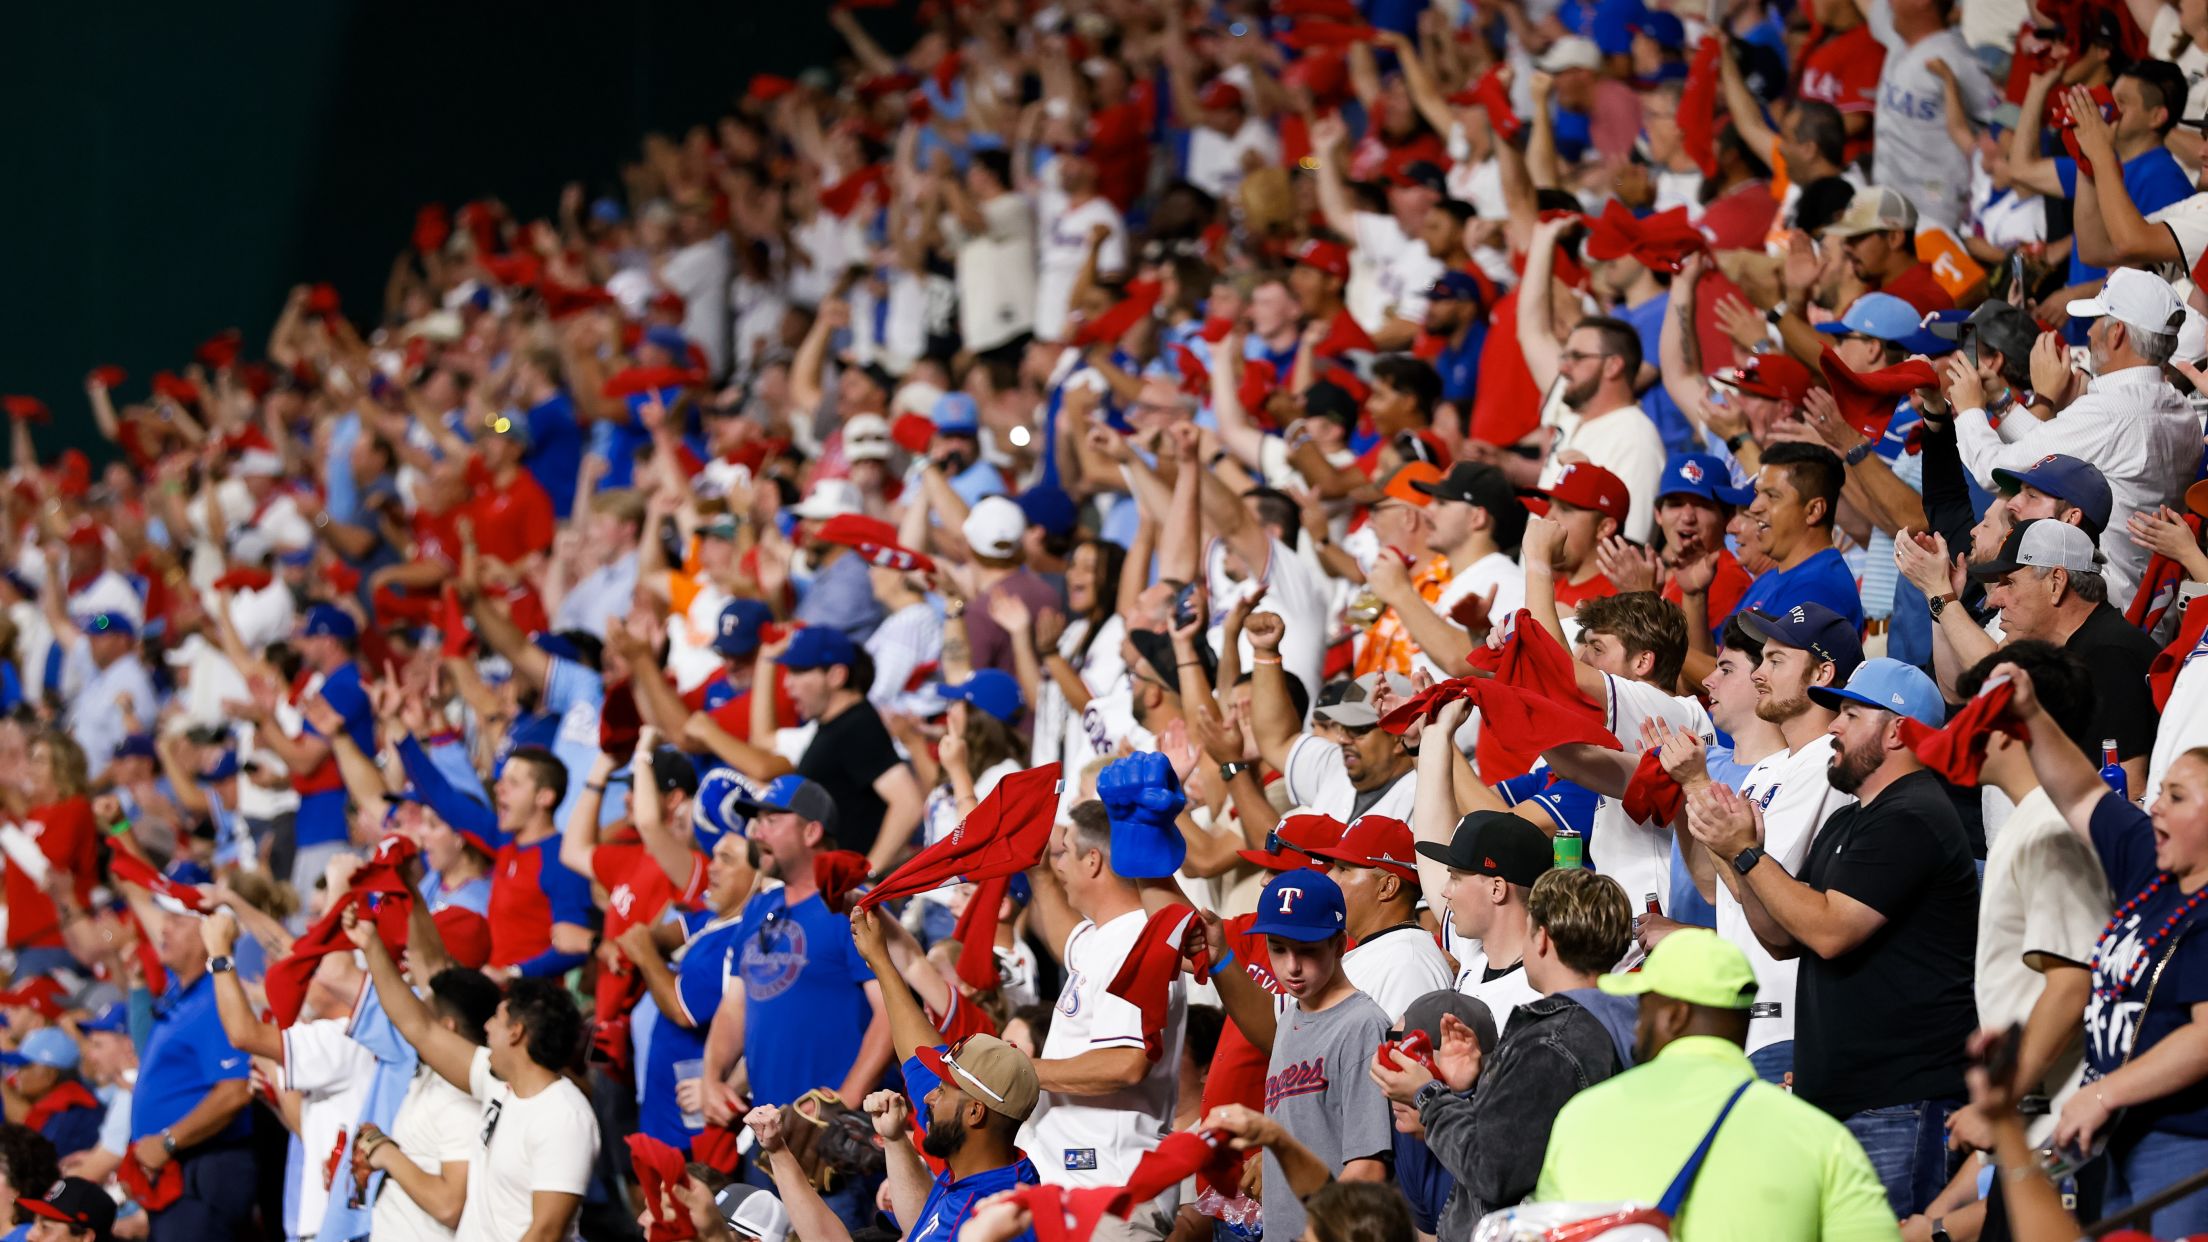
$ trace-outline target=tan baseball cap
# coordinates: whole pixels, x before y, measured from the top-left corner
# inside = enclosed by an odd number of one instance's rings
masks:
[[[975,1034],[946,1050],[920,1048],[916,1055],[932,1072],[993,1111],[1017,1121],[1026,1121],[1038,1101],[1039,1086],[1034,1065],[1027,1055],[993,1035]]]

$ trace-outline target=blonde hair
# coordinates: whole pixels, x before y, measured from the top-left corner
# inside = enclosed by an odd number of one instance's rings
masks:
[[[1531,889],[1527,901],[1530,922],[1548,933],[1561,963],[1581,973],[1597,973],[1611,969],[1624,955],[1632,939],[1632,907],[1623,889],[1614,879],[1582,868],[1559,868],[1544,873]]]

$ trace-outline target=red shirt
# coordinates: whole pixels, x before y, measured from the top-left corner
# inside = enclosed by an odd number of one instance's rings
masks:
[[[1739,602],[1753,580],[1729,550],[1720,549],[1715,573],[1708,594],[1708,616],[1714,623],[1731,616]],[[1663,586],[1662,597],[1675,605],[1683,603],[1683,594],[1675,579],[1668,579]]]
[[[1937,280],[1930,265],[1919,261],[1899,275],[1882,283],[1879,290],[1906,301],[1922,315],[1956,308],[1956,304],[1951,294]]]
[[[438,514],[419,508],[411,517],[409,522],[414,545],[413,558],[417,560],[438,560],[456,567],[460,560],[463,545],[458,533],[457,518],[467,511],[467,505],[457,505]]]
[[[1877,106],[1877,92],[1886,53],[1884,47],[1871,32],[1865,22],[1847,31],[1828,36],[1803,54],[1798,94],[1802,98],[1830,103],[1844,114],[1871,114]],[[1852,162],[1871,147],[1868,130],[1860,139],[1851,138],[1846,147],[1846,158]]]
[[[733,737],[747,742],[751,740],[751,690],[747,688],[707,713],[710,719]],[[796,705],[788,692],[784,670],[779,664],[774,668],[775,723],[778,728],[795,727],[800,721]],[[696,691],[702,701],[703,693],[712,683],[707,682]]]
[[[1515,445],[1538,427],[1543,395],[1524,359],[1516,330],[1518,289],[1514,289],[1497,301],[1489,317],[1489,327],[1480,352],[1478,385],[1468,425],[1468,437],[1500,447]]]
[[[465,507],[473,523],[478,552],[510,564],[550,549],[556,532],[556,516],[550,497],[529,472],[516,467],[508,484],[501,486],[480,459],[470,458],[466,475],[472,498]]]
[[[80,904],[89,904],[91,892],[99,878],[99,842],[88,799],[81,795],[29,810],[21,827],[53,869],[69,872],[76,898]],[[0,887],[8,909],[6,944],[13,948],[61,946],[59,909],[49,894],[22,868],[8,861]]]
[[[1582,583],[1574,584],[1562,578],[1558,578],[1555,583],[1555,598],[1558,607],[1573,608],[1586,600],[1616,595],[1617,589],[1605,575],[1598,574]]]

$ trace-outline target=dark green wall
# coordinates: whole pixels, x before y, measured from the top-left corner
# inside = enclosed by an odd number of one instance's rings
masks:
[[[32,392],[53,407],[56,425],[39,435],[43,453],[95,442],[80,385],[91,365],[115,362],[131,373],[122,395],[137,399],[155,370],[183,366],[197,342],[227,326],[241,326],[255,355],[292,284],[333,281],[357,322],[378,303],[386,274],[422,203],[498,195],[524,214],[549,214],[564,183],[581,179],[594,195],[617,188],[616,169],[645,132],[709,120],[760,69],[788,72],[826,61],[838,48],[817,0],[613,4],[252,0],[214,5],[68,3],[12,6],[0,20],[0,127],[0,392]]]

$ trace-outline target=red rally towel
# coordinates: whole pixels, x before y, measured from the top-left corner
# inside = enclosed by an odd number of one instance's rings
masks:
[[[1635,770],[1630,778],[1623,799],[1624,812],[1636,822],[1669,825],[1679,816],[1683,801],[1683,789],[1663,767],[1659,750],[1649,749],[1642,752]]]
[[[1133,1211],[1193,1174],[1222,1183],[1238,1176],[1245,1154],[1234,1150],[1224,1131],[1209,1129],[1189,1129],[1166,1135],[1158,1146],[1140,1158],[1126,1185],[1122,1187],[1106,1209],[1123,1218],[1130,1218]]]
[[[813,860],[814,879],[823,901],[834,914],[845,914],[850,910],[854,891],[865,882],[868,872],[867,858],[863,855],[850,850],[832,850],[816,854]]]
[[[1572,742],[1587,742],[1619,750],[1620,742],[1605,728],[1602,708],[1588,702],[1578,689],[1572,656],[1522,608],[1509,620],[1509,635],[1499,648],[1477,647],[1469,657],[1474,667],[1492,674],[1491,678],[1475,675],[1435,685],[1394,710],[1380,724],[1391,733],[1403,733],[1415,718],[1458,698],[1470,699],[1483,715],[1476,758],[1483,781],[1509,780],[1528,771],[1544,749]]]
[[[1874,441],[1883,438],[1893,417],[1898,399],[1917,389],[1936,386],[1939,379],[1929,363],[1918,358],[1876,371],[1858,373],[1851,370],[1828,344],[1821,352],[1822,371],[1846,421],[1864,436]]]
[[[2187,572],[2181,564],[2157,552],[2152,555],[2126,614],[2126,621],[2150,634],[2157,629],[2167,609],[2176,602],[2178,591],[2187,579]],[[2188,512],[2183,518],[2197,542],[2201,534],[2202,518]]]
[[[734,1172],[741,1158],[741,1153],[736,1132],[719,1125],[710,1123],[690,1142],[691,1159],[723,1173]]]
[[[151,1179],[136,1157],[126,1155],[117,1169],[118,1179],[136,1202],[149,1213],[158,1212],[175,1203],[182,1196],[182,1175],[180,1165],[173,1159],[164,1165],[159,1175]]]
[[[1200,969],[1205,958],[1203,923],[1191,906],[1175,902],[1150,915],[1120,968],[1106,988],[1109,993],[1136,1005],[1141,1012],[1146,1056],[1155,1063],[1163,1052],[1162,1033],[1168,1007],[1170,985],[1181,971],[1183,960],[1194,952]]]
[[[213,908],[201,886],[179,883],[162,874],[131,846],[122,843],[122,838],[111,836],[107,838],[111,854],[111,873],[117,881],[134,884],[147,890],[156,897],[166,897],[192,911],[200,913],[210,912]]]
[[[401,874],[401,865],[416,849],[405,837],[385,837],[373,855],[355,871],[350,886],[307,933],[294,942],[293,953],[269,967],[266,978],[267,999],[276,1025],[284,1029],[295,1023],[305,1000],[307,987],[321,959],[333,952],[350,951],[352,947],[342,928],[342,915],[347,908],[376,894],[388,898],[377,903],[374,914],[382,940],[394,948],[406,945],[407,919],[413,895]]]
[[[1046,851],[1055,821],[1061,764],[1052,763],[1005,777],[962,823],[945,838],[915,855],[852,904],[857,909],[927,892],[960,877],[974,882],[1022,872],[1038,864]]]
[[[1032,1213],[1032,1227],[1038,1242],[1088,1242],[1106,1209],[1120,1193],[1116,1187],[1093,1187],[1074,1189],[1057,1185],[1044,1184],[1018,1187],[1010,1194]]]
[[[629,1134],[626,1138],[648,1217],[647,1242],[683,1242],[698,1237],[689,1213],[679,1202],[672,1201],[672,1190],[687,1178],[684,1152],[645,1134]]]
[[[1963,706],[1943,728],[1934,729],[1905,716],[1901,721],[1901,736],[1923,764],[1953,784],[1972,787],[1980,784],[1980,771],[1991,735],[1996,729],[2026,743],[2031,739],[2028,731],[2010,710],[2012,685],[2004,678],[1985,687],[1967,704]]]
[[[958,919],[953,934],[962,947],[956,968],[959,979],[978,991],[993,991],[1002,985],[1001,973],[996,957],[996,935],[1003,901],[1009,888],[1009,876],[1000,876],[979,882]]]
[[[1718,35],[1708,35],[1698,45],[1682,89],[1676,112],[1683,149],[1707,178],[1717,174],[1715,146],[1716,121],[1715,114],[1718,99],[1720,46]]]
[[[2198,604],[2187,610],[2184,622],[2175,638],[2158,654],[2150,665],[2149,684],[2158,711],[2166,710],[2175,682],[2194,651],[2208,635],[2208,604]]]

